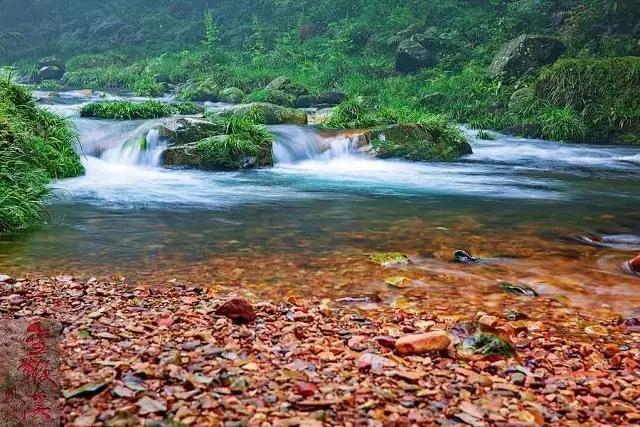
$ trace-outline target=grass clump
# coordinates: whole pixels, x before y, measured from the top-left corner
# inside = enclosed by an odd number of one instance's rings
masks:
[[[485,130],[481,130],[476,134],[477,139],[481,140],[492,141],[496,139],[496,135],[491,132]]]
[[[193,111],[193,109],[185,106],[181,107],[175,107],[169,104],[151,100],[142,102],[122,101],[110,101],[89,103],[83,106],[80,112],[82,117],[87,117],[107,119],[125,120],[148,119],[166,117],[184,111]]]
[[[82,174],[84,170],[76,150],[78,139],[77,133],[69,121],[48,111],[37,108],[28,91],[24,88],[13,84],[9,75],[2,75],[0,79],[0,233],[8,233],[25,229],[38,224],[45,210],[43,201],[50,192],[48,185],[52,179],[72,177]]]
[[[562,129],[571,126],[570,136],[596,142],[603,142],[621,135],[630,134],[640,135],[640,67],[640,57],[621,57],[619,58],[593,59],[580,58],[561,60],[541,73],[539,80],[537,93],[540,99],[556,110],[541,111],[541,117],[549,130],[552,122]]]

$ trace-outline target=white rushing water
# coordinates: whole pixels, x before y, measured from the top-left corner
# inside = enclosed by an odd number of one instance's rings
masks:
[[[62,190],[61,197],[107,205],[151,207],[172,204],[223,207],[237,204],[301,198],[321,198],[350,193],[432,197],[441,195],[503,199],[570,200],[577,195],[571,183],[577,177],[615,173],[636,176],[640,174],[640,150],[636,148],[566,144],[517,138],[498,134],[495,141],[480,141],[475,138],[476,131],[464,129],[472,142],[474,153],[456,162],[444,163],[425,163],[374,159],[361,152],[361,144],[357,137],[321,134],[309,126],[271,126],[277,138],[273,151],[275,167],[246,172],[218,173],[163,168],[159,162],[166,143],[154,129],[162,120],[136,121],[115,121],[78,118],[77,112],[83,103],[93,100],[97,96],[70,92],[60,95],[65,101],[47,107],[73,118],[80,133],[86,176],[58,182],[56,186]]]

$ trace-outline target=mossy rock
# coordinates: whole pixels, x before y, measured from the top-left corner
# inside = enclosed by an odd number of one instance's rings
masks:
[[[282,106],[290,107],[294,105],[295,97],[281,90],[277,90],[273,89],[265,88],[253,92],[245,98],[245,101],[250,102],[265,102]]]
[[[208,79],[198,82],[193,82],[180,86],[176,95],[177,99],[185,101],[206,102],[215,102],[218,100],[218,96],[220,92],[220,88],[217,83],[210,79]]]
[[[224,129],[221,129],[218,125],[207,120],[195,118],[185,118],[174,119],[160,125],[158,129],[161,136],[168,139],[170,145],[181,145],[193,143],[212,136],[224,133]]]
[[[286,93],[296,97],[304,96],[309,94],[309,89],[305,86],[301,84],[297,83],[289,83],[289,84],[285,86],[282,90]]]
[[[488,356],[511,357],[516,353],[512,345],[501,337],[495,334],[482,332],[478,332],[465,338],[459,346],[457,351],[464,357],[486,357]]]
[[[521,112],[525,110],[530,107],[536,101],[536,96],[534,88],[530,87],[524,87],[514,91],[509,100],[508,107],[510,111],[517,112]]]
[[[235,170],[248,169],[260,166],[272,166],[271,147],[271,141],[265,141],[259,144],[254,141],[246,140],[242,136],[230,135],[218,135],[187,144],[170,147],[162,153],[162,163],[167,166],[176,166],[206,170]]]
[[[240,89],[236,87],[229,87],[220,91],[218,95],[218,102],[236,103],[240,103],[245,98],[246,94]]]
[[[380,158],[401,158],[416,161],[450,161],[472,153],[472,148],[462,133],[456,129],[445,124],[434,126],[419,124],[403,124],[378,127],[366,132],[373,149],[371,153]]]
[[[291,80],[288,77],[284,76],[280,76],[270,82],[265,88],[265,89],[274,90],[284,90],[284,89],[287,85],[291,84]]]
[[[543,66],[554,63],[565,51],[565,45],[558,39],[553,37],[540,35],[530,35],[524,34],[505,44],[494,57],[492,64],[488,67],[488,73],[491,78],[499,78],[516,79],[521,77],[531,71],[536,71]]]
[[[245,104],[232,107],[211,112],[213,116],[217,115],[222,117],[239,116],[251,119],[255,123],[271,125],[280,124],[293,124],[302,125],[307,124],[308,118],[305,112],[297,109],[280,106],[268,103],[256,102],[258,103]]]
[[[403,265],[407,265],[411,264],[411,262],[407,255],[403,253],[394,252],[384,253],[380,252],[371,254],[369,258],[371,262],[384,267],[398,266]]]
[[[396,70],[400,73],[405,74],[420,70],[420,69],[434,66],[437,62],[437,56],[433,50],[421,44],[419,39],[412,37],[412,38],[402,41],[397,48],[396,57]]]

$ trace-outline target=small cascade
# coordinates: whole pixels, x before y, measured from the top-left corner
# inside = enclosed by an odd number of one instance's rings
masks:
[[[119,149],[109,150],[101,157],[108,162],[129,165],[135,165],[149,167],[155,167],[159,166],[162,153],[166,147],[166,139],[162,138],[158,129],[151,129],[144,137],[137,139],[131,139],[124,143]]]
[[[274,126],[271,129],[277,138],[273,151],[274,162],[277,164],[290,164],[313,160],[325,161],[343,157],[358,155],[361,144],[361,135],[339,135],[326,136],[319,134],[313,127],[293,126]]]
[[[166,140],[162,138],[157,128],[160,120],[154,120],[142,123],[138,122],[112,122],[78,119],[75,123],[82,133],[81,143],[83,154],[98,158],[107,163],[119,164],[131,166],[156,167],[159,165],[162,152],[166,147]]]

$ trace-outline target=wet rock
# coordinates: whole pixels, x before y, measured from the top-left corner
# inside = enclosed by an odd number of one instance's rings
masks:
[[[317,97],[312,95],[302,95],[304,96],[299,96],[294,102],[294,107],[299,108],[309,108],[317,104]]]
[[[215,102],[218,100],[218,96],[220,92],[220,88],[216,82],[212,79],[206,79],[198,82],[191,82],[180,87],[179,88],[176,95],[177,99],[185,101],[206,102]]]
[[[396,252],[392,252],[386,253],[378,252],[380,253],[374,253],[370,255],[369,259],[374,263],[384,267],[388,267],[402,265],[408,265],[412,263],[406,254]]]
[[[395,346],[396,352],[402,355],[412,355],[445,350],[451,342],[451,339],[447,333],[443,331],[434,331],[429,333],[406,335],[397,340]]]
[[[46,80],[60,80],[64,74],[64,70],[54,66],[47,66],[39,69],[36,76],[36,81],[39,82]]]
[[[549,65],[556,61],[565,50],[564,44],[558,39],[552,37],[539,35],[528,35],[524,34],[506,43],[498,52],[495,56],[492,63],[488,69],[488,73],[491,78],[519,78],[528,72],[536,70],[545,65]]]
[[[337,299],[336,302],[341,304],[348,305],[358,304],[379,303],[383,302],[379,295],[375,294],[370,295],[362,295],[346,297]]]
[[[637,274],[640,274],[640,255],[639,255],[630,261],[629,262],[629,267],[631,271]]]
[[[7,275],[1,274],[0,275],[0,283],[3,284],[15,284],[16,282],[16,280],[12,277]]]
[[[481,262],[481,259],[473,256],[463,250],[456,250],[453,255],[455,263],[456,262],[466,264],[477,264]]]
[[[512,321],[516,321],[526,319],[529,317],[527,315],[516,310],[508,310],[504,312],[504,317],[508,320]]]
[[[224,316],[230,318],[234,323],[241,324],[254,322],[256,318],[256,314],[251,303],[247,300],[242,298],[234,298],[225,303],[215,311],[215,314],[219,316]]]
[[[625,319],[623,323],[623,326],[629,330],[637,332],[640,332],[640,319],[636,317],[628,317],[630,318]]]
[[[471,146],[465,137],[461,134],[450,133],[447,137],[435,134],[426,126],[419,124],[401,124],[397,125],[382,126],[370,129],[363,133],[371,145],[370,154],[382,159],[395,158],[401,158],[414,161],[451,161],[473,152]]]
[[[230,387],[229,387],[232,392],[236,394],[240,394],[244,393],[244,391],[248,389],[250,385],[250,381],[248,377],[244,376],[239,376],[231,383]]]
[[[147,396],[145,396],[138,400],[137,404],[139,408],[139,414],[143,415],[155,413],[162,413],[166,412],[167,408],[166,402],[162,400],[153,399]]]
[[[504,282],[499,285],[500,289],[513,294],[530,297],[535,297],[539,296],[537,292],[528,286],[526,285],[516,285]]]
[[[465,357],[484,356],[496,356],[509,357],[513,356],[515,353],[513,346],[505,340],[496,334],[480,332],[465,338],[459,346],[458,350],[461,355]]]
[[[310,397],[314,396],[318,389],[316,385],[306,382],[300,381],[295,384],[295,390],[296,394],[297,394],[304,397]]]
[[[224,89],[219,92],[218,97],[218,102],[236,103],[240,103],[246,95],[244,91],[236,87],[230,87]]]
[[[391,360],[382,356],[372,353],[364,353],[359,358],[356,363],[357,368],[362,371],[382,372],[386,368],[392,368],[398,365]]]
[[[179,145],[193,143],[215,135],[219,135],[224,132],[215,124],[207,120],[187,117],[183,117],[170,120],[157,127],[161,137],[169,139],[169,145]]]

